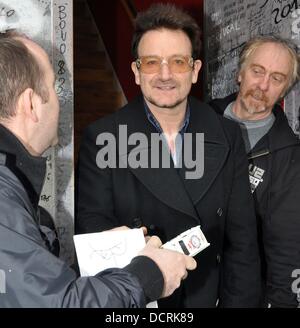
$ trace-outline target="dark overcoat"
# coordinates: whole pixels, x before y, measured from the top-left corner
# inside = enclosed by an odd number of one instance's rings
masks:
[[[119,140],[119,127],[125,125],[129,137],[137,132],[142,133],[151,139],[151,133],[157,132],[147,118],[142,97],[139,97],[119,111],[92,124],[85,130],[80,151],[77,176],[77,218],[76,227],[77,233],[95,232],[122,225],[130,227],[142,225],[146,226],[150,234],[157,234],[164,243],[193,226],[200,225],[210,245],[195,257],[198,264],[197,269],[189,273],[181,288],[172,296],[160,304],[161,306],[200,307],[215,307],[217,302],[220,306],[235,307],[246,307],[257,306],[260,291],[259,280],[259,261],[257,241],[257,228],[247,172],[247,159],[239,127],[234,123],[218,115],[208,106],[193,98],[189,98],[190,120],[186,133],[190,133],[195,137],[196,133],[204,133],[204,172],[202,177],[197,179],[186,179],[187,169],[183,163],[182,168],[133,168],[129,166],[125,168],[99,168],[99,151],[108,145],[97,145],[105,132],[116,137],[116,148],[125,140]],[[149,146],[140,151],[140,155],[145,152],[151,157],[151,144],[149,140]],[[128,145],[127,153],[132,155],[137,145]],[[116,154],[117,163],[119,158],[126,158],[123,149]],[[202,146],[193,142],[193,156]],[[96,160],[98,154],[98,164]]]

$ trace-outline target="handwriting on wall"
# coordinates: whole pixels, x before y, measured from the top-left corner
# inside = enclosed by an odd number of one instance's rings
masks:
[[[39,35],[43,35],[43,31],[47,30],[47,23],[44,27],[44,15],[49,10],[51,2],[50,0],[46,1],[30,0],[21,1],[17,0],[2,0],[0,3],[0,30],[3,30],[11,28],[17,28],[22,27],[23,32],[29,35],[33,38]]]
[[[73,54],[72,33],[73,29],[72,12],[72,1],[66,0],[0,0],[0,31],[14,28],[24,33],[39,44],[46,50],[53,65],[56,78],[56,90],[59,98],[61,111],[59,126],[59,145],[54,149],[48,150],[45,155],[47,158],[47,172],[44,187],[40,199],[40,205],[46,209],[54,219],[61,239],[61,257],[71,263],[73,258],[73,245],[72,241],[73,229],[74,205],[73,196],[74,192],[73,173],[73,61]]]
[[[61,246],[61,256],[69,262],[72,262],[73,252],[73,231],[74,209],[74,187],[73,164],[73,72],[73,46],[72,41],[73,37],[72,33],[73,29],[72,22],[73,10],[71,1],[54,1],[53,9],[54,27],[53,33],[56,45],[53,65],[56,73],[57,84],[56,89],[60,102],[61,111],[60,118],[59,131],[60,141],[57,149],[56,166],[56,183],[57,193],[61,196],[57,198],[56,208],[58,213],[57,218],[57,226],[60,239],[64,241]]]
[[[205,92],[207,99],[224,97],[238,90],[238,86],[236,82],[238,60],[239,54],[245,42],[255,35],[275,34],[287,38],[293,39],[298,48],[300,48],[300,0],[226,0],[222,1],[216,0],[205,1],[205,33],[207,37],[205,44],[205,48],[206,58],[205,62],[206,68],[206,88]],[[294,131],[299,134],[299,83],[293,89],[285,98],[285,110],[290,124]]]
[[[271,13],[275,24],[279,24],[281,21],[287,17],[295,10],[299,8],[298,0],[294,0],[286,1],[280,0],[276,0],[272,2],[276,5],[275,9],[274,7]],[[264,4],[259,8],[262,9],[268,5],[268,4],[273,1],[266,0]]]
[[[0,17],[10,17],[15,14],[15,10],[14,9],[10,9],[5,7],[1,7],[3,8],[0,8]]]

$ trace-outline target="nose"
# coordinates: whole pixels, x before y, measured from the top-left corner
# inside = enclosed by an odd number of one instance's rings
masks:
[[[259,83],[259,85],[260,89],[264,91],[268,90],[270,82],[270,77],[267,75],[266,75],[262,77]]]
[[[160,70],[160,76],[162,80],[169,80],[171,77],[172,73],[169,67],[168,63],[164,63],[164,61],[161,65]]]

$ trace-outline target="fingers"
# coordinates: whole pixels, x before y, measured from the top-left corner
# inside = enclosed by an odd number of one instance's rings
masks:
[[[189,257],[191,256],[184,255],[185,259],[185,268],[186,268],[182,277],[181,280],[185,280],[187,278],[188,274],[188,270],[192,270],[196,269],[197,265],[197,262],[193,259],[195,258]]]
[[[184,276],[183,274],[182,280],[185,280],[187,278],[188,274],[187,270],[186,269]]]
[[[160,241],[159,237],[155,236],[153,236],[148,240],[147,245],[148,245],[152,246],[156,248],[159,248],[162,244],[161,239]]]
[[[194,270],[197,265],[195,260],[191,257],[183,254],[179,252],[173,250],[165,249],[161,248],[162,244],[161,240],[156,236],[152,236],[148,241],[145,247],[141,250],[140,255],[147,256],[153,260],[158,266],[164,278],[164,289],[161,297],[166,297],[171,295],[180,285],[182,281],[187,278],[188,274],[188,270]]]
[[[196,269],[197,265],[197,263],[193,257],[185,255],[186,265],[187,270],[192,270]]]
[[[145,237],[148,233],[147,228],[144,226],[141,227],[144,235]]]

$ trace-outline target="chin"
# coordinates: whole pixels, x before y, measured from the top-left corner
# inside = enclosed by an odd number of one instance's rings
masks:
[[[165,108],[169,109],[176,108],[177,106],[183,102],[183,100],[169,101],[171,100],[163,102],[158,100],[158,101],[153,100],[155,99],[150,99],[149,102],[155,106],[159,108]]]
[[[172,103],[170,104],[165,103],[161,104],[157,104],[156,106],[160,108],[164,108],[169,109],[175,108],[177,104]]]
[[[247,112],[250,114],[260,114],[266,112],[266,107],[260,107],[250,106],[247,108]]]
[[[250,114],[257,114],[262,113],[266,111],[266,107],[265,104],[261,103],[260,104],[252,101],[243,101],[243,106],[246,111]]]

